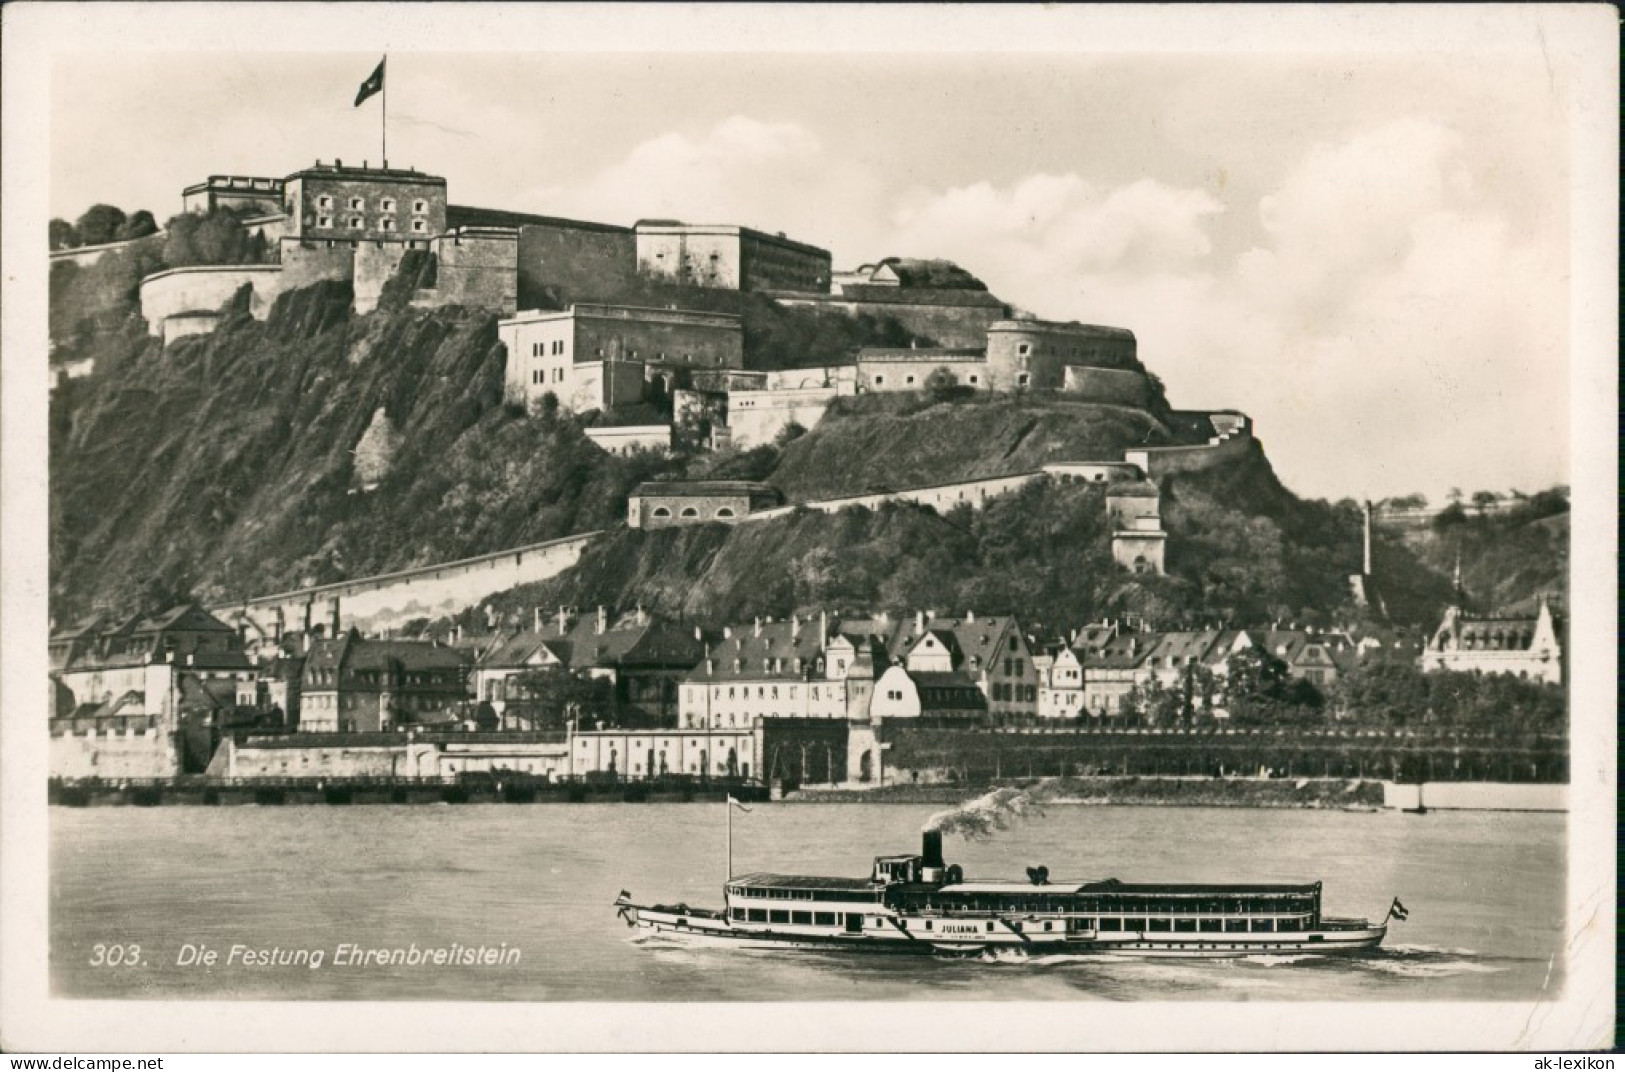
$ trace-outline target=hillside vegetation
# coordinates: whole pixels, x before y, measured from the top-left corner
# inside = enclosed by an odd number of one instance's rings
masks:
[[[189,595],[218,602],[437,562],[597,529],[611,530],[571,572],[495,600],[518,618],[537,605],[644,605],[712,620],[825,609],[953,610],[1019,614],[1031,628],[1065,629],[1102,616],[1140,614],[1160,625],[1348,620],[1348,575],[1359,568],[1359,514],[1355,503],[1303,502],[1280,485],[1260,449],[1219,469],[1171,478],[1163,486],[1169,577],[1132,577],[1112,565],[1101,488],[1045,482],[1025,487],[978,512],[900,505],[828,515],[806,510],[769,522],[640,533],[622,527],[628,490],[644,479],[710,476],[769,480],[797,500],[1032,471],[1048,461],[1119,458],[1126,447],[1172,442],[1164,406],[1151,413],[1035,395],[1020,400],[893,395],[842,400],[811,433],[747,452],[606,456],[581,434],[596,415],[529,414],[502,403],[503,355],[492,314],[461,308],[406,309],[391,289],[375,313],[353,315],[349,287],[331,282],[279,296],[264,323],[251,319],[240,294],[215,332],[162,346],[133,312],[130,271],[172,241],[174,256],[258,257],[228,221],[199,218],[66,279],[105,298],[100,315],[52,324],[61,359],[95,358],[95,373],[52,394],[50,452],[51,609],[60,622],[97,604],[130,609]],[[1459,549],[1469,581],[1508,603],[1561,584],[1567,529],[1550,516],[1506,532],[1474,519],[1420,537],[1379,534],[1377,566],[1382,607],[1396,622],[1430,626],[1450,597],[1449,570]],[[753,364],[837,361],[858,345],[911,342],[896,324],[777,306],[753,295],[648,285],[609,298],[740,311]]]
[[[1050,397],[979,399],[933,403],[921,396],[888,394],[838,399],[815,428],[792,444],[774,472],[774,481],[793,499],[836,497],[884,489],[897,489],[1038,470],[1046,461],[1121,460],[1124,447],[1172,443],[1167,428],[1146,412],[1120,407],[1069,402]]]

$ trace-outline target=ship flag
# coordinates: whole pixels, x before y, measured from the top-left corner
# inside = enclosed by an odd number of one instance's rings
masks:
[[[727,798],[729,804],[747,813],[751,813],[751,809],[736,799],[730,794]]]
[[[1389,909],[1387,918],[1392,918],[1401,921],[1408,919],[1409,912],[1396,896]]]

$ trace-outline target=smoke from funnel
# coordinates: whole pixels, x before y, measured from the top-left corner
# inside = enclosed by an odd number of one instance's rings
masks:
[[[926,833],[955,834],[970,840],[987,839],[998,831],[1007,829],[1014,820],[1034,815],[1042,815],[1041,802],[1054,796],[1058,788],[1049,779],[1024,790],[1006,787],[997,789],[955,808],[940,812],[929,818],[923,828]]]

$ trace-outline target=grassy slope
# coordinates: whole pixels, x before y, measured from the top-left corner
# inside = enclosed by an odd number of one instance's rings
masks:
[[[1025,401],[980,399],[966,402],[930,404],[916,395],[870,395],[838,401],[821,423],[790,446],[771,480],[793,499],[832,497],[883,488],[897,489],[1029,471],[1051,461],[1103,459],[1120,460],[1126,447],[1171,442],[1166,430],[1147,414],[1122,408],[1033,398]]]

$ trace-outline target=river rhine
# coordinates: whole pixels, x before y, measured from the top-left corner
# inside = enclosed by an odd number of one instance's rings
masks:
[[[1182,961],[1052,956],[985,961],[690,949],[634,941],[611,905],[621,888],[649,901],[719,906],[725,869],[724,812],[721,804],[59,808],[51,809],[51,989],[60,997],[359,999],[499,1001],[1212,1000],[1501,1001],[1557,997],[1561,989],[1566,817],[1560,814],[1436,812],[1423,816],[1329,811],[1052,805],[987,842],[947,841],[947,855],[972,878],[1015,877],[1042,863],[1059,879],[1117,877],[1125,881],[1324,881],[1326,914],[1381,917],[1396,894],[1410,911],[1409,921],[1392,923],[1383,951],[1366,957]],[[875,854],[918,851],[920,828],[932,806],[764,804],[734,816],[735,871],[863,875]],[[336,961],[345,944],[358,949],[491,949],[506,964],[344,965]],[[305,965],[244,966],[233,945],[253,953],[304,951]],[[117,945],[134,964],[94,967]]]

